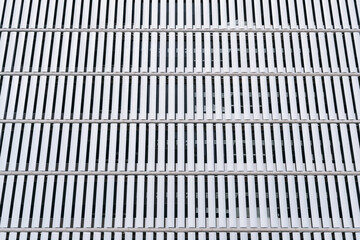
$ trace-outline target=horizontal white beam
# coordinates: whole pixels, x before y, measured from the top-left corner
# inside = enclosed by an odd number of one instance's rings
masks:
[[[160,76],[194,76],[192,77],[201,76],[281,76],[285,77],[290,76],[338,76],[360,76],[360,72],[306,72],[308,73],[302,72],[221,72],[223,73],[215,72],[159,72],[0,72],[0,76]]]
[[[35,123],[43,124],[47,123],[54,124],[60,123],[61,124],[68,123],[75,124],[80,123],[113,124],[113,123],[120,124],[124,123],[131,124],[176,124],[174,123],[183,124],[216,124],[220,123],[225,124],[242,124],[246,123],[251,124],[360,124],[360,120],[294,120],[269,120],[245,119],[241,120],[235,119],[228,120],[208,119],[203,120],[199,119],[195,120],[188,120],[174,119],[176,120],[166,119],[153,120],[149,119],[144,120],[138,119],[129,120],[119,119],[1,119],[0,124],[37,124]]]
[[[0,32],[124,32],[163,32],[167,33],[180,32],[207,32],[229,32],[254,32],[252,33],[261,32],[265,33],[290,32],[318,33],[321,32],[360,32],[360,29],[339,29],[341,28],[336,29],[330,28],[326,29],[322,28],[317,29],[293,28],[172,28],[170,29],[160,28],[113,28],[109,29],[103,28],[1,28]]]
[[[97,228],[0,228],[0,232],[173,232],[177,233],[190,232],[226,232],[230,233],[239,232],[237,233],[246,232],[266,232],[270,233],[285,232],[344,232],[359,232],[360,228],[102,228]]]
[[[276,176],[285,176],[289,175],[296,176],[335,176],[339,175],[344,176],[356,176],[360,175],[360,171],[336,171],[332,172],[326,171],[303,172],[295,171],[279,171],[275,172],[265,171],[201,171],[203,172],[195,171],[188,171],[184,172],[174,171],[153,171],[155,172],[143,171],[0,171],[0,175],[6,176],[13,175],[53,175],[111,175],[122,176],[120,175],[129,176],[138,175],[142,176],[146,175],[153,176],[153,175],[158,176],[178,176],[207,176],[222,175],[237,176],[256,175],[265,176],[263,175]]]

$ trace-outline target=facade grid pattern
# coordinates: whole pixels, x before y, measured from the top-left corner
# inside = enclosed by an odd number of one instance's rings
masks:
[[[60,240],[91,239],[211,239],[269,239],[360,240],[360,1],[353,0],[58,0],[0,0],[0,239],[56,239]]]

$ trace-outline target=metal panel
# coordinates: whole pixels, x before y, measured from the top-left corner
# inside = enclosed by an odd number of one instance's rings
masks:
[[[82,1],[15,0],[0,2],[0,235],[4,239],[263,239],[359,239],[360,217],[359,193],[360,189],[359,138],[360,100],[360,36],[360,4],[353,0],[323,0],[316,4],[309,0],[257,0],[253,1],[217,0],[192,1],[188,0]]]

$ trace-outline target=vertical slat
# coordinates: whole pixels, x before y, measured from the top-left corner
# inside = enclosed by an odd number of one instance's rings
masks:
[[[247,178],[248,182],[248,186],[247,190],[248,192],[249,210],[250,223],[250,227],[258,227],[258,223],[257,210],[258,212],[257,205],[256,197],[257,193],[257,190],[255,186],[255,176],[251,175],[248,175]]]
[[[196,158],[196,170],[199,171],[203,171],[205,170],[204,155],[204,145],[205,147],[204,140],[204,125],[202,124],[197,124],[196,127],[196,144],[197,148],[196,149],[197,153]]]
[[[158,176],[157,179],[157,191],[156,195],[157,203],[158,208],[157,209],[155,223],[155,227],[165,227],[165,215],[164,211],[165,211],[164,207],[165,201],[165,176]]]
[[[310,143],[311,141],[309,131],[309,125],[307,124],[302,124],[301,127],[303,135],[303,139],[305,155],[305,160],[306,170],[309,171],[314,171],[315,169],[315,167],[313,163],[313,157]]]
[[[194,119],[194,90],[194,86],[193,80],[194,82],[193,76],[187,76],[186,79],[186,84],[187,88],[186,90],[187,100],[186,98],[187,106],[187,110],[186,119]],[[193,60],[194,62],[193,56],[194,52],[193,51],[194,47],[193,38],[193,33],[186,33],[186,44],[187,42],[186,51],[186,66],[185,71],[188,72],[192,72],[194,71],[193,66]],[[187,1],[187,16],[190,15],[191,10],[188,12],[189,5]],[[187,27],[186,25],[187,29],[191,23],[192,24],[193,23],[187,21]]]
[[[215,125],[216,131],[216,157],[217,161],[216,168],[217,171],[225,171],[224,146],[223,139],[224,141],[223,130],[223,125],[221,124],[217,124]]]
[[[352,223],[354,227],[359,227],[359,222],[355,220],[358,219],[359,219],[360,215],[359,206],[359,201],[358,197],[353,190],[357,189],[356,188],[355,179],[355,177],[349,176],[348,178],[347,176],[348,185],[350,190],[349,193],[350,196],[349,196],[351,204],[351,211],[353,220]]]
[[[198,198],[197,196],[198,214],[198,221],[197,226],[203,228],[207,227],[206,226],[206,211],[205,207],[206,197],[206,191],[205,186],[206,176],[198,176],[198,187],[197,192]]]
[[[219,214],[219,218],[218,227],[227,227],[227,223],[226,214],[227,210],[226,209],[226,202],[225,195],[226,191],[225,186],[225,180],[224,176],[217,176],[218,186],[218,198]]]
[[[195,190],[195,176],[188,176],[187,179],[187,193],[188,191],[187,198],[187,207],[188,205],[187,212],[187,217],[188,215],[187,223],[186,227],[196,227],[196,221],[195,217],[196,207],[195,201],[196,201],[195,195],[196,197]]]
[[[2,27],[8,28],[10,27],[11,21],[10,22],[12,15],[12,10],[14,2],[15,1],[10,1],[9,3],[8,1],[5,7],[4,14],[3,18]]]
[[[273,137],[275,152],[275,157],[276,167],[277,171],[284,171],[284,163],[282,154],[281,137],[281,132],[280,125],[278,124],[273,124],[273,133],[274,137]],[[286,130],[287,125],[285,124],[283,124],[283,128],[285,128]]]
[[[305,166],[304,165],[302,157],[302,147],[300,127],[298,124],[293,124],[292,126],[292,130],[294,142],[294,148],[296,156],[296,170],[299,171],[304,171]],[[310,156],[306,156],[307,160],[309,157]]]
[[[250,119],[250,99],[249,94],[250,90],[249,89],[248,77],[246,76],[242,76],[244,77],[241,77],[242,88],[243,96],[243,102],[242,100],[244,111],[244,119]],[[247,72],[248,70],[248,62],[247,55],[246,53],[248,49],[245,49],[241,51],[240,52],[241,72]],[[239,45],[244,47],[247,46],[246,43],[246,38],[245,33],[240,33],[239,40]]]
[[[206,170],[209,171],[214,171],[215,169],[215,159],[214,153],[215,155],[214,148],[214,125],[212,124],[206,124],[206,165]]]
[[[167,209],[167,218],[166,225],[170,227],[174,227],[175,225],[175,177],[173,176],[168,176],[168,183],[166,191],[167,191],[167,202],[168,200]],[[173,124],[169,124],[168,127],[167,146],[168,144],[167,153],[167,161],[168,161],[166,169],[170,171],[175,171],[176,170],[175,165],[175,147],[176,149],[175,142],[175,125]]]
[[[247,216],[246,201],[245,182],[245,176],[238,176],[238,193],[239,215],[239,227],[247,227],[248,225]]]
[[[245,153],[246,160],[246,164],[247,170],[252,171],[256,170],[255,169],[255,167],[253,155],[253,142],[252,125],[250,124],[246,124],[244,125],[245,129],[245,137],[246,155]]]
[[[233,150],[234,148],[233,129],[231,124],[226,124],[225,127],[226,148],[226,170],[229,171],[234,171],[234,154]]]
[[[228,227],[237,227],[237,218],[236,199],[235,178],[235,176],[229,176],[227,177],[228,185],[228,193],[229,219]]]
[[[194,124],[187,124],[187,130],[186,128],[187,134],[187,145],[186,143],[187,151],[187,163],[186,170],[189,171],[194,171],[195,169],[194,149]]]
[[[232,92],[233,96],[234,114],[234,119],[240,119],[241,117],[241,105],[240,98],[241,100],[240,93],[240,85],[239,78],[238,76],[234,76],[233,78],[232,76]],[[232,72],[239,72],[239,64],[238,47],[238,43],[237,38],[238,40],[238,36],[235,32],[230,34],[231,44],[230,42],[231,58],[232,62],[231,63],[232,68],[229,70]],[[235,10],[234,8],[231,9]]]
[[[280,211],[280,217],[281,227],[285,228],[290,226],[289,221],[290,220],[289,217],[287,209],[288,207],[287,201],[287,197],[285,185],[285,177],[283,176],[277,176],[278,184],[279,203]]]
[[[245,169],[244,159],[243,150],[243,140],[242,133],[243,135],[242,125],[240,124],[235,124],[235,138],[236,144],[236,160],[237,164],[236,166],[238,171],[244,171]]]
[[[255,150],[256,166],[257,164],[256,169],[257,171],[261,171],[265,170],[263,152],[263,146],[264,144],[262,142],[262,132],[261,125],[259,124],[254,124],[254,134],[255,142],[259,144],[255,144]]]
[[[340,202],[342,218],[342,223],[344,227],[351,227],[353,226],[352,222],[350,218],[350,211],[349,204],[350,200],[347,192],[346,189],[345,177],[343,176],[337,176],[337,181],[339,192],[340,198]]]
[[[280,218],[279,209],[279,205],[278,207],[277,201],[269,201],[270,215],[270,226],[273,227],[279,227],[279,216]],[[269,199],[278,199],[278,197],[276,195],[275,180],[275,176],[268,176],[267,178],[268,182],[269,194]]]
[[[176,170],[180,171],[184,171],[185,169],[185,129],[184,124],[179,124],[176,126],[177,130],[177,161]]]
[[[266,170],[269,171],[274,171],[274,163],[272,151],[273,147],[271,132],[271,128],[270,124],[264,124],[264,138],[265,152],[266,166]],[[286,148],[286,143],[285,146]]]
[[[184,176],[178,176],[177,181],[178,179],[177,186],[177,202],[178,210],[177,208],[178,214],[176,227],[181,228],[187,227],[186,226],[186,217],[185,219],[186,213],[185,207],[186,203],[186,198],[185,196],[186,192],[185,185],[186,177]]]
[[[210,227],[217,227],[216,208],[216,201],[215,182],[215,176],[208,176],[208,186],[207,190],[208,196],[208,211],[209,216],[208,217],[208,221],[207,226]]]
[[[331,210],[333,227],[340,227],[342,224],[339,211],[339,205],[338,196],[336,195],[340,194],[336,191],[336,187],[335,178],[334,176],[327,176],[328,187],[329,191],[332,194],[329,194]]]
[[[309,216],[308,211],[309,213],[309,208],[307,200],[309,200],[306,198],[310,198],[311,199],[310,202],[311,202],[315,201],[314,196],[307,193],[305,180],[306,181],[309,180],[304,178],[304,176],[298,176],[297,181],[298,179],[298,186],[300,206],[299,207],[301,211],[301,226],[304,227],[311,227],[310,222]],[[317,220],[317,215],[315,212],[314,217],[316,218],[314,219],[315,223],[318,219]]]
[[[159,124],[158,127],[158,136],[157,142],[158,146],[157,153],[157,165],[156,169],[160,171],[165,171],[166,169],[165,155],[166,137],[166,125],[164,124]]]
[[[290,211],[290,215],[291,227],[301,227],[298,214],[298,210],[300,207],[297,203],[296,189],[295,182],[298,179],[295,179],[295,176],[287,176],[287,181],[288,189],[285,190],[289,193],[288,194],[289,201],[291,204]]]

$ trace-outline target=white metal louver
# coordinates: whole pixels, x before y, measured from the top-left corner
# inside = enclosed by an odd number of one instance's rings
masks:
[[[360,1],[351,0],[58,0],[0,0],[0,239],[72,239],[231,239],[269,239],[360,240]]]

